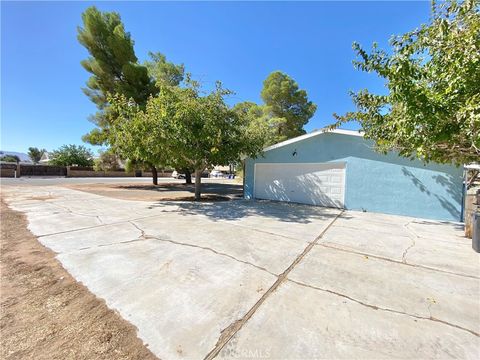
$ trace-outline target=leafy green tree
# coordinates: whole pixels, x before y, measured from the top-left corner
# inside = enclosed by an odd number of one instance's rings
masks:
[[[81,145],[80,146],[74,145],[62,145],[59,149],[55,150],[51,153],[51,158],[52,158],[49,162],[50,164],[60,166],[82,166],[86,167],[93,166],[93,155],[91,151],[85,147]]]
[[[201,174],[207,168],[219,164],[224,164],[238,162],[242,156],[254,156],[262,150],[263,139],[258,136],[250,136],[248,119],[239,115],[236,111],[230,108],[225,102],[225,97],[229,96],[232,92],[222,87],[221,83],[217,81],[215,90],[205,96],[201,96],[201,89],[199,84],[195,81],[188,83],[187,89],[181,89],[172,95],[179,97],[172,102],[176,104],[176,112],[165,118],[167,133],[170,140],[170,153],[177,154],[177,160],[191,168],[195,169],[195,200],[200,200],[201,192]],[[169,98],[169,89],[163,89],[158,98],[164,97]],[[168,109],[168,102],[163,105],[164,109]]]
[[[365,90],[351,94],[358,110],[341,116],[334,114],[338,120],[334,127],[350,121],[358,121],[365,133],[365,137],[374,140],[379,151],[386,152],[390,150],[397,150],[402,156],[436,162],[461,164],[480,161],[480,16],[478,0],[466,0],[462,2],[447,0],[439,6],[433,2],[431,22],[403,35],[394,37],[389,41],[392,47],[391,52],[379,50],[375,43],[369,54],[355,42],[353,47],[359,57],[354,63],[357,69],[375,73],[385,80],[388,95],[377,95]]]
[[[286,120],[285,118],[272,117],[266,105],[261,105],[251,102],[243,102],[235,105],[233,109],[246,118],[248,125],[248,132],[250,137],[263,139],[263,148],[285,140],[288,138],[283,135],[279,135],[279,128],[285,124]]]
[[[265,106],[256,104],[257,103],[245,101],[245,102],[237,103],[233,108],[236,113],[243,118],[247,125],[247,135],[253,138],[261,141],[263,148],[274,143],[277,136],[278,129],[275,119],[270,118]]]
[[[115,146],[110,142],[118,139],[108,135],[111,127],[110,120],[115,118],[117,114],[112,114],[113,110],[108,101],[109,94],[118,94],[132,100],[141,107],[145,106],[149,96],[158,93],[157,83],[174,86],[178,85],[183,79],[184,73],[184,66],[171,63],[167,61],[165,56],[160,53],[149,53],[151,60],[142,65],[138,64],[138,60],[134,52],[134,44],[130,34],[126,32],[120,18],[119,14],[99,11],[94,7],[89,7],[82,16],[84,26],[78,28],[78,41],[89,51],[90,57],[82,62],[82,66],[92,75],[87,82],[87,87],[83,89],[86,95],[97,105],[98,111],[90,120],[97,126],[90,133],[84,136],[83,140],[92,144]],[[157,169],[153,167],[154,162],[143,163],[150,166],[153,176],[153,183],[157,184]],[[140,159],[130,159],[139,163]]]
[[[307,91],[301,90],[296,82],[286,74],[279,71],[275,71],[270,74],[263,83],[263,87],[261,95],[266,107],[265,111],[269,114],[269,127],[275,129],[275,135],[271,142],[273,143],[278,142],[304,134],[306,133],[303,127],[315,113],[317,106],[312,102],[308,100]]]
[[[120,168],[119,163],[120,159],[113,151],[109,150],[105,151],[102,151],[97,159],[94,160],[94,170],[97,171],[114,171],[119,169]]]
[[[20,158],[18,156],[14,155],[5,155],[1,157],[0,156],[0,161],[9,162],[13,162],[18,163],[20,162]]]
[[[149,52],[149,56],[152,60],[145,61],[144,65],[148,70],[148,72],[154,82],[163,85],[177,86],[183,81],[185,73],[184,64],[177,65],[166,60],[166,56],[159,52]]]
[[[123,140],[115,144],[126,144],[122,151],[131,154],[133,158],[140,159],[144,161],[155,161],[159,165],[176,169],[190,168],[195,170],[195,199],[200,201],[201,193],[201,174],[207,168],[219,164],[232,163],[240,160],[242,155],[251,156],[256,155],[262,148],[262,139],[248,137],[248,120],[232,109],[225,102],[225,97],[232,93],[222,88],[221,84],[217,83],[215,90],[203,97],[200,86],[197,82],[187,79],[185,88],[166,86],[161,86],[159,94],[148,101],[145,110],[121,97],[111,100],[120,115],[114,123],[112,136],[121,135]],[[137,143],[138,138],[143,140]]]
[[[159,52],[154,53],[149,51],[149,53],[151,60],[144,63],[147,68],[152,79],[158,86],[179,86],[184,79],[185,73],[184,64],[177,65],[167,61],[165,56]],[[192,169],[186,168],[181,168],[180,171],[185,174],[185,178],[187,185],[192,183],[191,175]]]
[[[42,157],[46,152],[46,150],[44,149],[39,149],[35,147],[29,147],[28,151],[28,155],[34,164],[38,164]]]
[[[147,171],[151,171],[151,166],[139,160],[132,160],[128,159],[124,161],[125,172],[134,172],[138,170]],[[158,182],[157,184],[154,185],[158,185]]]
[[[114,117],[111,120],[111,127],[109,133],[109,142],[114,152],[120,154],[122,158],[127,159],[129,164],[133,167],[147,168],[151,169],[153,176],[153,184],[158,185],[157,167],[164,167],[168,160],[167,148],[165,144],[167,140],[162,129],[161,123],[157,122],[155,116],[147,116],[146,114],[151,106],[149,101],[145,109],[123,96],[118,94],[109,98],[112,105]],[[149,111],[153,113],[153,109]]]
[[[87,50],[91,56],[81,62],[82,66],[92,75],[87,82],[87,87],[83,89],[84,93],[97,105],[98,111],[90,120],[97,126],[93,131],[84,136],[84,140],[93,144],[105,144],[107,139],[109,126],[107,112],[109,111],[107,94],[121,94],[134,100],[137,104],[144,105],[151,94],[156,92],[155,85],[148,73],[147,67],[138,64],[134,51],[134,43],[129,33],[125,30],[119,14],[114,12],[101,12],[93,6],[87,9],[82,15],[83,27],[78,27],[78,40]]]

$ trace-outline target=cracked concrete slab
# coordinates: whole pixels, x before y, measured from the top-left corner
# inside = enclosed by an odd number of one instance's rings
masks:
[[[369,214],[352,211],[347,211],[335,224],[322,239],[322,244],[329,247],[392,260],[406,263],[415,266],[420,266],[450,273],[461,274],[480,278],[480,261],[477,253],[471,251],[471,240],[464,238],[461,224],[419,220],[403,217],[396,218],[391,215],[379,216],[379,214],[373,216],[373,221],[369,220]]]
[[[127,222],[125,223],[113,224],[80,230],[69,231],[69,232],[52,235],[43,236],[39,238],[40,242],[54,251],[58,253],[66,253],[85,249],[95,247],[135,240],[140,238],[142,234],[135,226]]]
[[[290,275],[289,279],[337,293],[344,294],[351,298],[373,306],[425,318],[433,317],[480,334],[480,313],[472,317],[472,310],[479,307],[480,280],[436,271],[422,268],[410,267],[400,263],[394,263],[362,255],[340,251],[334,249],[316,246],[294,270]]]
[[[425,220],[415,220],[408,223],[407,227],[419,237],[428,238],[439,241],[444,241],[454,243],[462,243],[471,245],[471,241],[463,236],[463,225],[458,223],[441,222],[437,221]]]
[[[205,217],[186,218],[177,214],[165,214],[161,217],[149,218],[132,221],[145,231],[146,236],[151,236],[186,244],[210,248],[218,252],[227,254],[246,262],[256,265],[276,274],[280,274],[305,248],[308,238],[290,238],[266,232],[260,227],[255,230],[249,228],[238,226],[231,222],[214,222]],[[319,223],[320,227],[324,223]]]
[[[341,218],[336,223],[323,238],[321,243],[327,245],[347,250],[352,250],[372,255],[384,257],[398,261],[402,261],[403,254],[404,250],[412,244],[412,240],[405,231],[400,235],[397,233],[388,234],[385,225],[381,233],[363,228],[362,224],[366,221],[358,222],[357,228],[346,227],[337,224],[343,223]]]
[[[477,358],[480,345],[480,338],[464,330],[448,327],[438,322],[414,318],[406,315],[379,310],[359,304],[351,300],[334,294],[287,282],[278,289],[253,316],[250,320],[222,350],[218,358],[250,358],[254,356],[258,358],[287,359],[346,359],[359,358],[370,359],[407,358],[411,359]]]
[[[351,211],[347,211],[336,223],[336,227],[340,227],[352,230],[361,230],[366,233],[376,233],[387,234],[393,236],[408,236],[403,224],[405,224],[412,219],[410,218],[402,219],[402,217],[393,220],[391,215],[378,216],[382,214],[374,214]]]
[[[94,216],[74,214],[66,212],[63,213],[47,214],[28,213],[28,217],[29,223],[28,227],[30,231],[36,235],[41,236],[58,233],[94,227],[103,224],[102,221]]]
[[[159,358],[201,358],[220,352],[219,357],[249,358],[254,357],[287,358],[381,358],[406,357],[443,358],[447,357],[476,358],[480,350],[478,322],[480,314],[478,307],[480,259],[463,237],[458,224],[434,222],[398,216],[347,211],[336,220],[339,210],[301,205],[260,201],[238,201],[211,203],[163,202],[142,202],[113,199],[54,186],[16,187],[2,187],[2,193],[10,207],[26,213],[31,229],[41,242],[58,253],[57,257],[70,273],[137,327],[141,338]],[[313,241],[323,233],[316,246]]]
[[[136,217],[141,217],[150,216],[155,214],[159,214],[163,212],[178,211],[178,206],[174,204],[171,205],[165,204],[161,211],[150,208],[152,204],[141,202],[127,201],[115,199],[105,199],[95,194],[98,198],[81,201],[70,202],[66,201],[58,201],[54,202],[54,206],[61,208],[68,212],[81,215],[98,216],[102,222],[106,224],[129,220]],[[98,206],[100,199],[102,199],[102,205]]]
[[[198,359],[203,357],[216,343],[223,329],[242,316],[275,281],[275,277],[252,266],[200,249],[149,239],[146,240],[61,254],[59,258],[65,268],[93,292],[106,300],[108,306],[115,309],[125,318],[139,328],[139,335],[149,346],[150,350],[160,357],[165,359],[182,358]]]
[[[61,209],[52,202],[44,200],[36,200],[22,201],[16,200],[11,202],[11,208],[17,211],[25,212],[26,213],[31,213],[29,212],[40,214],[40,213],[49,214],[63,212],[65,212],[64,209]]]
[[[179,205],[179,209],[186,215],[204,216],[216,222],[226,222],[254,230],[260,230],[274,234],[299,239],[305,239],[308,241],[312,241],[339,212],[339,209],[323,208],[307,205],[262,201],[249,201],[241,200],[232,202],[220,202],[207,204],[184,203]]]
[[[480,259],[478,254],[472,250],[471,240],[466,243],[462,242],[455,243],[451,241],[445,242],[424,238],[418,238],[416,242],[415,246],[409,250],[406,259],[407,263],[426,267],[442,271],[465,275],[480,278]]]

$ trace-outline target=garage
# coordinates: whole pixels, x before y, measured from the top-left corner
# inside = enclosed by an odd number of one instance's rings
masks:
[[[261,163],[255,165],[255,198],[299,203],[329,207],[344,208],[345,171],[345,163],[285,163],[281,164],[269,163]]]
[[[462,168],[447,164],[427,163],[402,157],[393,151],[386,154],[375,152],[375,144],[357,131],[347,130],[318,130],[268,147],[256,158],[246,158],[245,163],[244,194],[245,199],[260,199],[291,202],[361,211],[401,215],[437,220],[462,221],[463,187]]]

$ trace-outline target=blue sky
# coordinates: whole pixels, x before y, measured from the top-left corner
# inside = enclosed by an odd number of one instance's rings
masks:
[[[385,48],[391,35],[404,33],[428,21],[430,4],[426,2],[205,2],[196,3],[178,2],[1,2],[1,150],[26,151],[30,145],[52,150],[64,144],[82,144],[81,137],[94,126],[87,120],[88,115],[95,112],[95,107],[81,91],[89,75],[79,64],[88,54],[76,39],[76,29],[81,23],[81,14],[88,6],[95,5],[102,11],[119,11],[126,28],[135,40],[135,52],[141,61],[146,59],[148,51],[162,51],[170,61],[184,64],[193,77],[202,81],[208,86],[220,79],[227,88],[236,92],[230,103],[249,100],[261,103],[260,94],[263,81],[270,72],[280,70],[292,76],[318,106],[318,110],[305,129],[309,131],[333,123],[332,112],[342,113],[354,109],[348,92],[365,88],[375,92],[384,92],[382,80],[372,75],[355,70],[352,65],[354,54],[350,46],[354,40],[369,49],[372,42],[376,41]]]

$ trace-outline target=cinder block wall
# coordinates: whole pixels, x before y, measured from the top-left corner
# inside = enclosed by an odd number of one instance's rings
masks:
[[[133,177],[136,175],[132,172],[128,173],[121,171],[104,171],[82,170],[74,170],[70,169],[67,176],[70,177]]]

